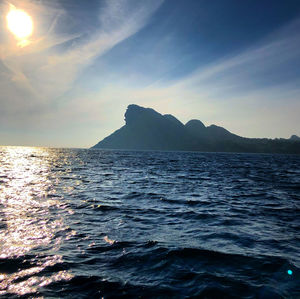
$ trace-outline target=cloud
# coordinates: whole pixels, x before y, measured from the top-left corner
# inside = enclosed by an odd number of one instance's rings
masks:
[[[8,35],[1,38],[0,57],[2,64],[0,63],[1,92],[0,99],[1,108],[0,115],[1,121],[8,123],[11,117],[12,124],[17,121],[12,118],[16,113],[25,115],[21,122],[25,122],[26,115],[29,123],[33,116],[33,110],[38,119],[44,110],[47,114],[51,109],[55,109],[56,102],[72,87],[74,82],[83,70],[96,59],[127,38],[139,31],[147,22],[152,14],[161,4],[162,0],[147,1],[117,0],[111,1],[107,0],[99,7],[98,26],[87,32],[84,27],[80,32],[61,33],[59,24],[62,19],[66,23],[70,19],[69,12],[59,5],[59,1],[47,2],[42,6],[41,2],[23,1],[12,1],[14,5],[27,11],[34,18],[37,32],[32,38],[28,46],[23,48],[17,47],[16,42]],[[2,13],[6,13],[3,5]]]
[[[67,105],[77,107],[78,116],[86,122],[90,121],[89,128],[94,128],[98,125],[98,130],[92,132],[88,138],[82,138],[87,146],[92,145],[124,124],[123,115],[127,105],[133,103],[153,108],[162,113],[170,113],[177,117],[184,123],[193,118],[201,119],[207,126],[213,123],[223,126],[235,133],[248,137],[289,137],[292,133],[299,134],[299,119],[298,112],[300,108],[300,76],[296,76],[298,69],[290,66],[296,66],[300,60],[299,47],[299,21],[297,20],[253,45],[249,48],[232,56],[221,58],[213,63],[200,68],[190,74],[175,81],[170,81],[169,76],[163,77],[146,86],[141,86],[139,76],[134,69],[129,69],[126,77],[114,72],[111,77],[108,68],[101,78],[104,85],[90,93],[83,91],[81,95],[79,90],[74,91],[77,95]],[[82,108],[82,101],[90,104]]]
[[[0,33],[0,123],[2,128],[29,128],[34,132],[39,129],[61,139],[60,145],[74,146],[79,145],[89,146],[123,124],[123,115],[127,104],[134,103],[152,107],[163,113],[172,113],[184,122],[192,118],[199,118],[207,124],[215,123],[224,126],[234,132],[246,136],[260,137],[265,136],[287,136],[296,128],[299,132],[299,123],[296,111],[299,111],[300,83],[300,18],[254,44],[249,48],[241,52],[222,57],[210,64],[201,63],[202,66],[184,77],[169,76],[168,72],[176,72],[176,68],[170,69],[170,65],[175,65],[185,57],[167,56],[168,51],[162,51],[169,46],[161,38],[158,52],[153,54],[147,62],[161,68],[156,74],[166,74],[160,78],[152,77],[153,83],[149,85],[151,74],[143,82],[140,70],[135,68],[139,61],[135,56],[142,55],[147,59],[147,53],[135,53],[130,56],[130,61],[120,73],[118,65],[114,70],[110,70],[110,63],[105,64],[106,53],[144,27],[161,4],[163,0],[107,0],[99,3],[98,12],[92,15],[93,21],[82,28],[82,22],[69,14],[73,4],[69,4],[68,8],[61,6],[59,1],[12,1],[16,8],[20,5],[33,16],[36,27],[35,34],[27,47],[18,48],[14,40],[4,31]],[[97,62],[97,74],[84,71]],[[1,5],[0,14],[6,14],[5,5]],[[79,139],[73,137],[79,130],[83,131]],[[134,42],[129,45],[128,53],[134,50]],[[93,82],[93,86],[89,87],[89,80]],[[92,133],[87,134],[88,127]]]
[[[207,124],[215,123],[226,127],[236,133],[251,137],[274,137],[283,136],[287,137],[293,132],[299,134],[300,126],[296,111],[300,110],[299,100],[300,96],[300,19],[297,19],[261,40],[247,49],[233,55],[221,58],[211,64],[198,68],[192,73],[175,81],[169,81],[168,76],[163,77],[144,88],[135,88],[133,83],[130,91],[128,85],[123,94],[123,98],[142,105],[150,106],[164,113],[171,113],[179,117],[183,122],[193,118],[199,118]]]
[[[197,70],[192,74],[177,84],[187,88],[192,88],[195,90],[210,89],[210,94],[220,93],[227,97],[231,97],[232,93],[247,93],[250,91],[272,88],[275,84],[277,86],[289,83],[296,87],[299,70],[294,64],[300,65],[300,55],[299,51],[300,43],[300,18],[292,23],[266,38],[249,49],[230,57],[224,58],[205,67]]]

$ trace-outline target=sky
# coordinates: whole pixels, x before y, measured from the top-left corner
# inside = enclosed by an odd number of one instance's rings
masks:
[[[124,114],[129,103],[150,107],[163,114],[172,114],[184,123],[191,119],[199,119],[206,125],[217,124],[236,134],[247,137],[289,138],[293,134],[300,135],[300,0],[213,0],[34,0],[0,0],[0,145],[13,145],[65,147],[90,147],[117,129],[124,125]],[[6,17],[12,7],[26,12],[33,20],[33,34],[22,43],[8,30]]]

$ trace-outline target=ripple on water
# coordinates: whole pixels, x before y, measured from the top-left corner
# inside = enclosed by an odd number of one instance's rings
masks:
[[[0,147],[0,296],[15,296],[83,298],[89,297],[148,297],[159,298],[174,297],[227,298],[300,298],[299,196],[299,178],[300,160],[299,156],[161,152],[144,152],[6,147]]]

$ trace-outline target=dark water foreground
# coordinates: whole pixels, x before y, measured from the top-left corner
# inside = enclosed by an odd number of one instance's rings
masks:
[[[300,156],[279,155],[149,152],[126,152],[8,147],[0,147],[0,296],[7,298],[23,297],[68,298],[152,297],[248,298],[300,298]]]

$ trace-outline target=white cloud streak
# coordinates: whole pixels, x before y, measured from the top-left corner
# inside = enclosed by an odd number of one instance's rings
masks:
[[[227,58],[205,67],[197,70],[191,75],[180,82],[183,87],[192,87],[199,90],[209,87],[213,95],[214,91],[213,85],[218,87],[224,95],[224,97],[231,97],[231,92],[239,93],[239,91],[246,92],[257,90],[263,88],[273,88],[272,84],[259,84],[259,80],[268,80],[280,75],[281,77],[280,82],[274,82],[274,85],[280,85],[283,81],[285,84],[285,74],[284,69],[299,61],[300,56],[299,52],[300,42],[300,18],[278,32],[274,33],[263,41],[247,50],[233,57]],[[293,84],[296,82],[290,82]]]
[[[174,82],[162,79],[146,87],[137,87],[138,75],[132,76],[129,69],[127,78],[120,78],[115,74],[109,81],[104,83],[105,87],[90,94],[79,95],[67,104],[77,108],[78,116],[83,117],[80,104],[83,98],[90,105],[84,108],[86,117],[94,123],[89,126],[93,128],[98,123],[99,130],[93,131],[88,138],[82,138],[81,141],[89,147],[124,124],[123,115],[127,105],[133,103],[147,107],[151,107],[162,113],[170,113],[177,117],[184,123],[193,118],[201,119],[207,126],[213,123],[223,126],[235,133],[248,137],[288,137],[292,134],[300,134],[299,112],[300,108],[300,80],[294,76],[290,79],[286,77],[284,70],[286,66],[299,61],[299,20],[274,33],[250,48],[233,56],[224,58],[211,64],[200,68],[191,74]],[[280,75],[279,81],[271,81],[273,77]],[[269,84],[260,84],[261,80],[270,80]]]
[[[114,73],[115,82],[104,82],[104,86],[89,93],[73,84],[85,68],[118,44],[140,30],[147,22],[149,18],[163,1],[155,1],[115,0],[106,2],[99,12],[99,28],[92,32],[81,32],[61,35],[57,27],[60,19],[68,18],[68,14],[56,2],[50,8],[45,6],[35,6],[29,1],[28,8],[36,19],[44,14],[49,21],[44,32],[41,28],[31,45],[22,49],[17,49],[8,38],[0,47],[0,125],[19,127],[28,125],[32,129],[37,122],[41,127],[55,130],[60,127],[65,129],[64,133],[74,134],[71,128],[74,124],[90,124],[90,137],[84,131],[87,127],[82,126],[82,134],[78,142],[71,136],[69,140],[62,138],[65,143],[58,145],[77,146],[90,146],[123,124],[123,116],[126,106],[131,103],[152,107],[163,113],[171,113],[183,121],[195,118],[201,119],[207,125],[214,123],[221,125],[240,135],[252,137],[287,137],[293,133],[300,134],[299,112],[300,108],[300,77],[293,75],[289,78],[287,69],[300,60],[300,19],[267,37],[252,47],[233,56],[226,57],[200,68],[184,78],[171,82],[162,78],[146,88],[137,87],[138,78],[135,72],[129,70],[126,78],[120,78]],[[69,91],[75,89],[71,96],[63,96]],[[99,130],[94,128],[99,124]]]
[[[34,116],[32,111],[37,110],[37,118],[44,111],[48,114],[51,105],[55,104],[56,100],[73,87],[74,82],[84,68],[91,64],[96,58],[104,54],[116,45],[137,32],[145,25],[152,14],[161,4],[162,0],[146,1],[117,0],[111,1],[107,0],[99,12],[99,27],[93,32],[87,32],[83,37],[82,32],[60,35],[57,26],[57,21],[61,18],[68,18],[67,12],[56,2],[50,7],[28,1],[22,2],[22,8],[38,20],[47,17],[49,21],[43,32],[42,28],[37,28],[38,33],[30,40],[30,45],[22,49],[17,47],[14,40],[10,38],[3,38],[0,47],[0,57],[2,64],[0,68],[1,87],[0,102],[1,106],[0,115],[1,122],[6,124],[19,122],[14,119],[16,112],[24,123],[27,116],[29,122]],[[14,1],[14,6],[19,7],[22,1]],[[5,9],[1,10],[5,13]]]
[[[187,121],[192,118],[202,119],[207,125],[214,123],[224,126],[236,133],[250,137],[288,137],[293,133],[300,134],[300,128],[299,114],[300,108],[300,76],[300,72],[296,65],[300,66],[300,18],[293,22],[247,49],[233,56],[224,58],[209,65],[199,68],[191,74],[174,82],[162,79],[145,88],[131,89],[126,97],[124,92],[123,97],[142,105],[150,106],[164,113],[171,113],[183,121]]]

